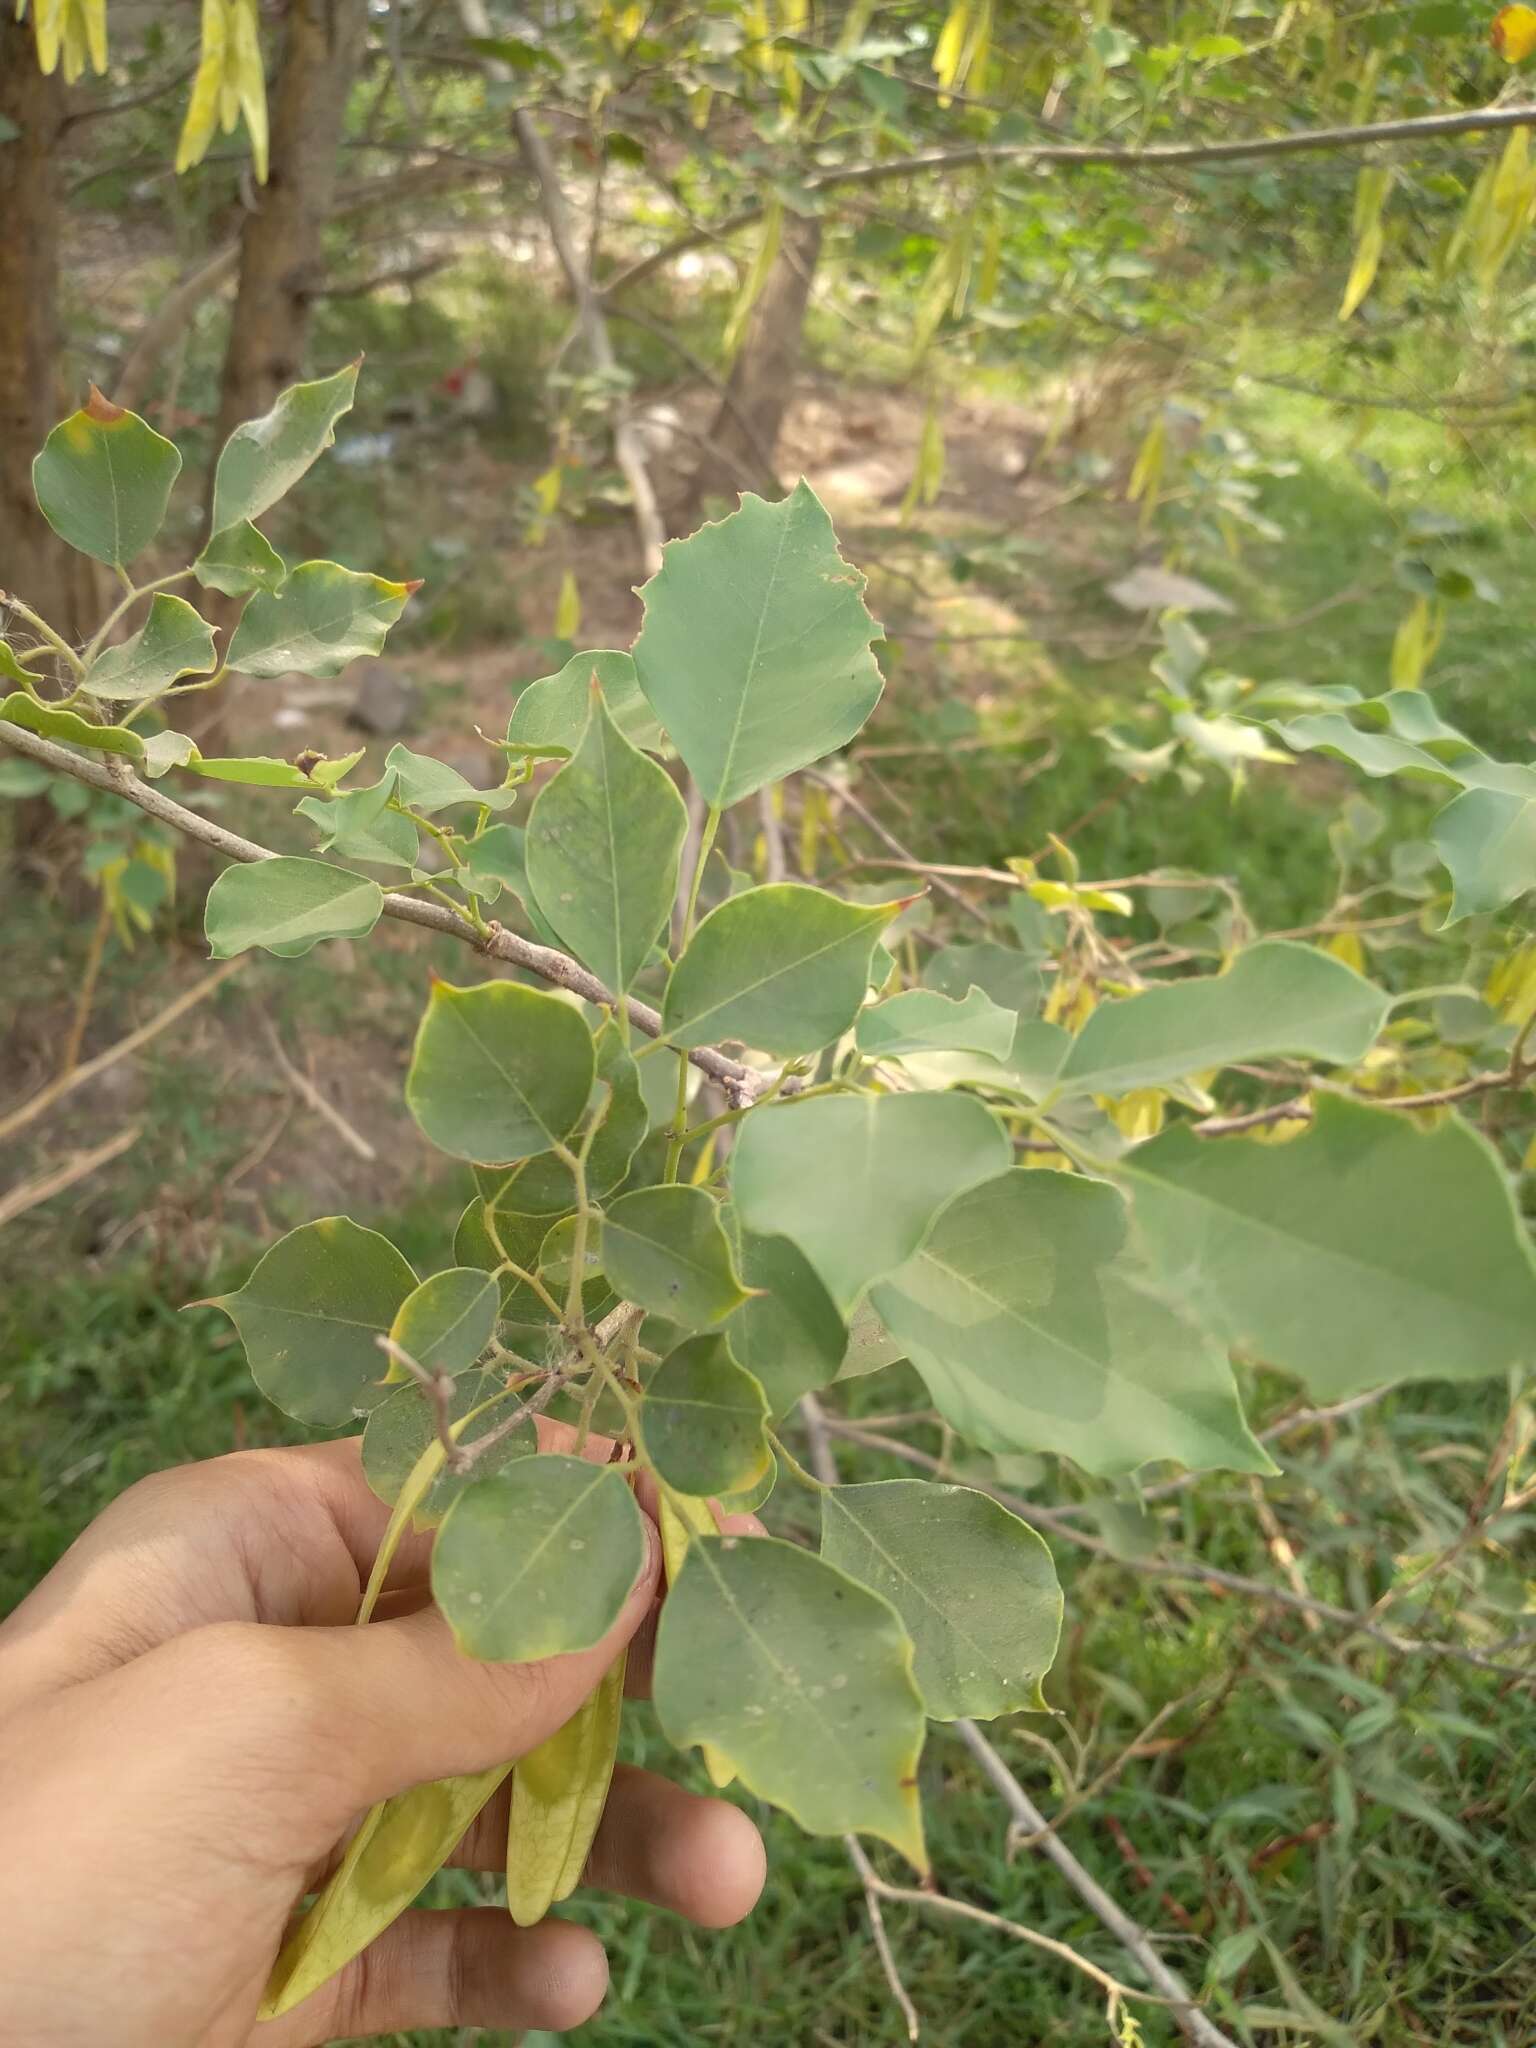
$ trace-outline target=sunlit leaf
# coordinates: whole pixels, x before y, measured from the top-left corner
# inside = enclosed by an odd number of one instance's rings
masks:
[[[91,664],[80,685],[91,696],[127,702],[138,701],[158,695],[182,676],[209,674],[215,667],[214,631],[187,602],[170,594],[156,593],[144,625],[129,640],[106,649]]]
[[[388,630],[399,617],[415,586],[345,569],[330,561],[308,561],[294,569],[276,594],[259,589],[244,609],[229,646],[226,662],[233,672],[268,679],[293,672],[324,678],[337,676],[353,659],[381,652]]]
[[[281,394],[267,413],[234,429],[220,454],[216,471],[210,524],[215,540],[210,551],[224,549],[229,528],[257,519],[279,501],[334,441],[335,422],[352,407],[361,357],[330,377],[292,386]]]
[[[283,857],[225,868],[211,886],[205,908],[205,930],[212,958],[227,958],[256,946],[287,958],[302,955],[323,939],[366,936],[383,912],[383,894],[375,882],[328,864],[299,857]]]
[[[386,755],[385,769],[396,772],[401,799],[424,816],[461,804],[475,804],[494,810],[503,810],[516,802],[516,788],[501,786],[479,790],[451,766],[432,757],[415,753],[399,742]]]
[[[33,464],[33,483],[38,505],[50,525],[68,545],[104,563],[125,568],[149,545],[160,529],[182,461],[179,451],[135,414],[113,404],[92,386],[88,404],[53,429]]]
[[[626,652],[600,650],[574,655],[559,672],[526,684],[516,700],[506,732],[507,742],[534,750],[571,754],[579,744],[588,722],[592,678],[596,676],[605,706],[618,729],[633,745],[654,750],[663,743],[662,731],[638,684],[633,657]]]
[[[193,565],[199,584],[235,598],[261,589],[275,595],[288,575],[288,566],[257,527],[247,518],[214,535]]]

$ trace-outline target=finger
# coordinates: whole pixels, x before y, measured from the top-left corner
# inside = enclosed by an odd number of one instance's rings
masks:
[[[226,1621],[335,1626],[351,1620],[391,1512],[362,1477],[359,1438],[301,1447],[240,1453],[153,1475],[127,1490],[101,1515],[0,1630],[0,1690],[6,1703],[99,1675],[191,1629]],[[407,1533],[394,1560],[389,1583],[399,1587],[423,1580],[430,1553],[430,1536]]]
[[[370,2037],[410,2030],[461,2027],[562,2032],[583,2024],[601,2005],[609,1976],[601,1944],[584,1927],[551,1919],[529,1930],[518,1930],[502,1908],[410,1911],[335,1977],[290,2012],[253,2030],[247,2048],[318,2048],[339,2038]]]
[[[747,1815],[727,1801],[697,1795],[655,1773],[631,1766],[619,1765],[582,1882],[679,1913],[701,1927],[733,1926],[755,1906],[766,1875],[765,1851],[758,1830]],[[505,1867],[511,1794],[509,1785],[487,1806],[448,1861],[456,1867],[495,1872]]]

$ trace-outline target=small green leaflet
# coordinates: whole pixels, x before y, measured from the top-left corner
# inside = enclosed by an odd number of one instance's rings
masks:
[[[577,748],[587,725],[592,681],[595,676],[606,707],[620,733],[635,746],[655,751],[664,743],[664,736],[639,687],[633,657],[626,652],[600,650],[574,655],[558,673],[528,683],[518,696],[506,732],[507,743],[534,751],[569,754]]]
[[[804,1254],[788,1238],[738,1232],[737,1261],[744,1284],[760,1291],[742,1303],[728,1319],[724,1332],[736,1357],[761,1383],[772,1415],[784,1415],[804,1393],[828,1384],[837,1374],[847,1341],[844,1325],[826,1289]]]
[[[646,1562],[647,1546],[642,1514],[620,1469],[571,1457],[545,1454],[521,1459],[465,1488],[445,1518],[432,1552],[432,1589],[461,1649],[468,1655],[499,1661],[529,1661],[591,1648],[611,1630]]]
[[[0,639],[0,681],[12,682],[24,685],[33,684],[44,679],[38,672],[24,667],[8,642]]]
[[[1068,1050],[1058,1077],[1058,1093],[1116,1096],[1224,1065],[1280,1055],[1305,1055],[1346,1065],[1365,1057],[1390,1012],[1390,998],[1341,961],[1317,949],[1287,941],[1264,941],[1241,952],[1225,974],[1166,984],[1095,1009]]]
[[[207,779],[260,787],[332,790],[363,757],[365,749],[360,748],[347,756],[331,759],[304,757],[306,766],[272,757],[205,758],[193,747],[187,757],[171,764],[184,766],[191,772]]]
[[[889,1842],[919,1869],[927,1868],[915,1776],[926,1726],[912,1674],[912,1646],[890,1604],[803,1549],[773,1538],[733,1539],[698,1535],[691,1541],[680,1573],[663,1606],[656,1651],[654,1702],[664,1732],[679,1747],[708,1743],[752,1792],[783,1808],[812,1833],[862,1832]]]
[[[642,1188],[616,1198],[604,1213],[604,1269],[617,1294],[688,1329],[721,1321],[745,1300],[716,1202],[705,1190],[683,1184]]]
[[[417,1285],[413,1270],[388,1239],[341,1216],[313,1222],[287,1234],[263,1256],[242,1288],[206,1304],[222,1309],[236,1325],[255,1381],[271,1401],[301,1422],[338,1426],[382,1399],[385,1360],[376,1339],[390,1330],[401,1304]]]
[[[428,1007],[419,1028],[406,1085],[407,1106],[429,1141],[455,1157],[490,1164],[508,1164],[565,1142],[587,1105],[596,1069],[593,1038],[578,1010],[560,998],[507,981],[461,989],[434,978]]]
[[[166,593],[157,593],[143,627],[126,642],[105,649],[91,665],[80,685],[92,697],[139,702],[159,694],[185,674],[210,674],[215,666],[214,632],[188,602]]]
[[[706,1497],[745,1492],[762,1478],[772,1459],[765,1431],[768,1413],[761,1386],[732,1357],[724,1338],[713,1333],[690,1338],[669,1353],[648,1383],[640,1415],[645,1448],[663,1481],[685,1494]]]
[[[322,678],[338,676],[356,657],[380,653],[389,628],[399,617],[416,585],[392,582],[378,576],[351,571],[329,561],[317,560],[295,567],[277,594],[258,589],[241,615],[225,659],[232,672],[267,679],[295,672]]]
[[[1477,912],[1498,912],[1536,886],[1536,793],[1521,795],[1481,788],[1466,790],[1435,816],[1428,836],[1452,876],[1453,900],[1447,923],[1454,923]]]
[[[55,740],[122,755],[138,765],[144,762],[145,740],[131,728],[95,724],[74,712],[54,708],[19,690],[0,700],[0,719]]]
[[[1528,1366],[1536,1354],[1536,1266],[1500,1160],[1483,1137],[1455,1115],[1426,1133],[1400,1113],[1321,1094],[1310,1131],[1282,1145],[1196,1138],[1185,1128],[1172,1129],[1127,1156],[1121,1168],[1133,1185],[1138,1228],[1164,1284],[1230,1342],[1299,1377],[1318,1399],[1331,1400],[1378,1383],[1422,1379],[1470,1380]]]
[[[205,908],[205,930],[212,958],[223,959],[256,946],[287,958],[302,955],[323,939],[366,936],[383,912],[383,895],[375,882],[325,863],[300,857],[278,856],[265,861],[225,868],[211,885]]]
[[[804,481],[777,505],[746,493],[737,512],[663,548],[663,567],[641,590],[646,616],[633,653],[640,686],[709,802],[724,808],[844,745],[863,727],[883,687],[870,645],[880,632],[862,601],[865,578],[841,559],[827,513]]]
[[[701,923],[670,976],[663,1007],[664,1034],[676,1044],[690,1048],[730,1038],[782,1057],[819,1050],[851,1027],[869,985],[871,953],[879,931],[901,907],[899,903],[857,906],[804,884],[781,883],[750,889],[717,906]]]
[[[1064,1605],[1049,1549],[1034,1529],[987,1496],[965,1487],[914,1480],[832,1487],[822,1494],[822,1557],[891,1602],[914,1644],[916,1681],[929,1717],[945,1721],[965,1716],[987,1719],[1024,1709],[1045,1710],[1041,1681],[1055,1659]]]
[[[346,860],[360,860],[371,864],[414,868],[419,850],[419,832],[414,820],[389,806],[398,786],[398,774],[390,769],[377,783],[361,789],[339,793],[331,800],[309,795],[295,807],[297,815],[304,816],[322,830],[321,850],[333,851]]]
[[[1274,1468],[1245,1425],[1226,1357],[1153,1292],[1141,1267],[1126,1254],[1127,1206],[1114,1187],[1077,1175],[1016,1167],[958,1197],[939,1217],[918,1255],[871,1290],[874,1309],[922,1375],[939,1408],[969,1440],[988,1450],[1057,1450],[1099,1476],[1127,1472],[1154,1458],[1261,1473]]]
[[[225,542],[229,528],[257,519],[281,499],[333,442],[335,422],[352,406],[361,357],[328,378],[292,386],[281,394],[269,412],[236,428],[220,453],[216,471],[210,525],[218,546]]]
[[[1003,1128],[981,1103],[963,1094],[826,1096],[763,1110],[742,1124],[732,1165],[734,1199],[744,1230],[791,1239],[814,1267],[839,1311],[847,1314],[869,1282],[898,1267],[916,1251],[937,1212],[955,1195],[1004,1171],[1012,1154]]]
[[[198,583],[230,597],[244,596],[260,589],[276,595],[286,578],[289,567],[258,528],[246,519],[215,535],[193,565]]]
[[[470,803],[494,810],[506,809],[516,801],[517,790],[505,786],[479,790],[448,764],[414,752],[398,742],[386,757],[385,767],[397,775],[401,800],[425,816],[459,804]]]
[[[873,1060],[929,1051],[971,1052],[1005,1062],[1011,1052],[1019,1020],[1015,1010],[1002,1008],[978,986],[971,985],[960,1000],[928,989],[908,990],[863,1010],[857,1019],[856,1038],[861,1053]]]
[[[689,821],[671,776],[623,737],[595,687],[590,694],[590,719],[574,753],[539,793],[529,817],[525,847],[528,880],[541,913],[560,939],[614,993],[626,992],[651,955],[676,898],[679,860]]]
[[[183,464],[179,451],[136,415],[113,404],[92,385],[87,405],[53,428],[33,465],[33,485],[38,504],[50,526],[68,545],[108,565],[126,567],[153,541],[163,522],[172,488]]]
[[[488,1347],[498,1320],[500,1289],[488,1273],[469,1267],[455,1267],[435,1274],[418,1286],[400,1307],[389,1332],[390,1340],[426,1373],[454,1376],[467,1371]],[[395,1384],[410,1377],[407,1367],[390,1356],[384,1379]]]

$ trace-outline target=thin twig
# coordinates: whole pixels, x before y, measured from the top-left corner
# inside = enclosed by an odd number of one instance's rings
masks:
[[[1181,1978],[1162,1960],[1147,1930],[1125,1913],[1094,1879],[1055,1833],[1009,1770],[1005,1762],[972,1720],[960,1719],[953,1726],[1006,1804],[1016,1828],[1036,1841],[1040,1853],[1046,1857],[1107,1929],[1137,1961],[1147,1978],[1174,2007],[1177,2024],[1196,2048],[1235,2048],[1235,2044],[1197,2008]]]
[[[265,1017],[263,1023],[275,1062],[284,1078],[307,1105],[331,1125],[341,1139],[359,1158],[369,1163],[376,1162],[378,1155],[372,1144],[357,1131],[311,1080],[288,1060],[275,1026]]]
[[[63,1080],[75,1071],[92,1010],[107,940],[111,932],[112,914],[110,901],[103,891],[65,1045],[58,1064],[57,1078]]]
[[[425,1368],[402,1346],[385,1333],[379,1333],[374,1342],[393,1364],[400,1366],[427,1395],[433,1404],[435,1424],[438,1440],[444,1450],[446,1466],[450,1472],[459,1473],[463,1468],[461,1450],[452,1429],[452,1407],[455,1388],[454,1376],[444,1371]]]
[[[0,739],[20,753],[88,785],[120,797],[186,835],[235,860],[252,863],[277,857],[271,851],[188,809],[128,772],[116,777],[100,764],[0,719]],[[491,957],[523,969],[598,1006],[614,1010],[617,1000],[596,977],[559,950],[530,942],[492,921],[482,935],[451,906],[388,892],[383,903],[384,915],[453,937]],[[766,1084],[764,1077],[711,1047],[691,1048],[686,1057],[719,1084],[734,1107],[752,1101]],[[657,1010],[633,997],[624,998],[630,1021],[649,1038],[662,1036],[662,1020]],[[76,1080],[87,1075],[90,1065],[78,1070]]]
[[[132,1147],[141,1135],[141,1126],[132,1126],[95,1148],[73,1154],[59,1166],[11,1190],[0,1198],[0,1228],[9,1223],[32,1208],[73,1186]]]
[[[880,1880],[856,1836],[847,1833],[843,1838],[845,1848],[862,1883],[872,1937],[889,1989],[904,2018],[909,2041],[916,2043],[920,2037],[920,2024],[918,2012],[900,1976],[884,1921],[881,1903],[882,1888]]]
[[[0,1139],[8,1138],[74,1090],[82,1086],[156,1036],[249,963],[244,957],[222,963],[145,1023],[90,1060],[53,1079],[0,1119]],[[8,739],[12,728],[0,725],[0,732]]]
[[[813,769],[802,771],[807,779],[836,796],[883,845],[904,864],[928,875],[936,892],[983,925],[989,925],[990,920],[941,874],[917,861],[910,851],[843,782]]]

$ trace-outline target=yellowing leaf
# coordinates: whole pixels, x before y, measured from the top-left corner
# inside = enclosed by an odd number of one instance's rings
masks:
[[[1521,3],[1501,8],[1491,25],[1490,40],[1495,51],[1507,64],[1519,64],[1536,49],[1536,9]]]
[[[931,399],[926,414],[913,475],[900,509],[900,519],[905,522],[918,505],[931,506],[938,497],[945,475],[945,441],[936,398]]]
[[[1341,931],[1331,936],[1323,949],[1362,976],[1366,971],[1366,960],[1363,945],[1357,933],[1353,931]]]
[[[1367,296],[1376,277],[1384,244],[1382,213],[1391,180],[1391,170],[1382,166],[1367,166],[1359,173],[1354,204],[1353,226],[1356,242],[1354,258],[1338,316],[1341,321],[1348,320]]]
[[[727,361],[733,357],[740,345],[749,316],[764,288],[779,251],[783,214],[782,202],[776,197],[770,200],[764,211],[762,236],[756,253],[726,327],[722,345]]]
[[[579,589],[574,573],[567,569],[562,578],[555,615],[554,630],[556,639],[575,640],[580,632],[582,609]]]

